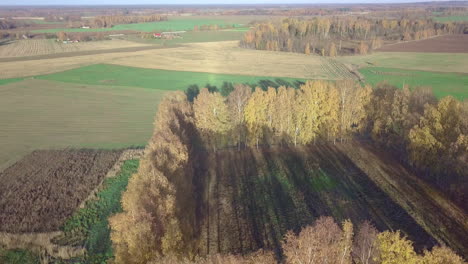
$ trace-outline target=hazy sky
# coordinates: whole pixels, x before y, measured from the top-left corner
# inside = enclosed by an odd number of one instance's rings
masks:
[[[395,3],[418,2],[424,2],[420,0],[383,0],[385,1],[377,0],[320,0],[316,1],[312,0],[0,0],[0,5],[113,5],[111,4],[120,5],[151,4],[228,4],[261,4],[265,3],[278,4],[290,4],[294,3],[301,4],[308,3],[306,4],[323,3]],[[424,0],[429,1],[431,0]]]

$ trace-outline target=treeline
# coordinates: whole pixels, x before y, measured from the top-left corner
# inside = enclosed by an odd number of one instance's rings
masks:
[[[138,16],[124,15],[101,16],[95,17],[92,22],[92,27],[101,28],[109,28],[119,24],[127,24],[138,23],[153,22],[164,21],[168,20],[167,16],[156,14],[151,15],[142,15]]]
[[[313,53],[325,56],[334,56],[344,54],[367,54],[370,50],[380,48],[384,41],[406,41],[423,39],[444,34],[463,33],[464,25],[450,22],[444,23],[438,23],[431,20],[389,19],[372,19],[361,17],[317,17],[307,20],[288,18],[280,21],[263,23],[258,24],[244,35],[240,45],[243,47],[263,50],[296,52],[309,54]]]
[[[14,21],[6,20],[0,20],[0,30],[4,30],[13,29],[17,27],[16,23]]]
[[[407,87],[402,90],[384,84],[373,89],[369,86],[363,87],[352,81],[309,81],[297,88],[281,86],[264,90],[259,87],[254,90],[248,85],[233,85],[233,90],[224,96],[212,86],[200,90],[190,101],[187,95],[180,91],[169,94],[159,105],[153,135],[149,142],[137,173],[131,179],[122,199],[123,212],[110,218],[111,233],[116,263],[179,263],[184,259],[201,263],[215,263],[228,260],[234,263],[272,263],[273,253],[259,252],[251,256],[220,256],[198,261],[199,250],[198,245],[201,225],[200,214],[200,180],[194,173],[200,153],[233,146],[240,148],[247,146],[290,145],[309,144],[324,141],[341,142],[355,136],[371,136],[375,141],[401,152],[403,157],[407,156],[414,167],[429,171],[434,175],[442,175],[446,172],[465,168],[468,146],[466,139],[468,125],[467,105],[449,97],[437,101],[428,89],[416,89],[411,93]],[[352,223],[346,220],[340,229],[330,218],[322,218],[311,227],[307,227],[298,235],[288,233],[281,245],[285,263],[298,263],[304,261],[311,263],[320,263],[326,260],[330,263],[443,263],[465,263],[448,248],[436,248],[421,255],[415,254],[411,242],[401,236],[399,232],[378,232],[368,224],[364,224],[354,236]]]
[[[352,263],[373,264],[381,263],[390,264],[398,264],[402,263],[409,264],[462,264],[466,263],[461,257],[457,255],[449,248],[436,246],[430,251],[426,250],[421,254],[416,253],[411,242],[398,231],[392,231],[378,232],[374,226],[366,221],[360,224],[355,232],[352,222],[346,219],[340,226],[330,217],[319,217],[312,226],[305,227],[297,234],[291,231],[287,233],[281,245],[283,253],[283,259],[278,261],[273,253],[268,251],[259,251],[248,256],[230,255],[224,256],[220,255],[210,256],[205,259],[192,261],[185,259],[179,259],[173,256],[164,257],[148,263],[157,263],[170,264],[174,263],[211,264],[221,263],[242,264],[269,264],[278,262],[287,264],[308,263],[321,263],[348,264]]]
[[[266,87],[257,87],[252,92],[252,87],[247,85],[235,85],[231,90],[229,84],[224,84],[219,94],[216,87],[209,86],[198,93],[198,87],[189,87],[186,93],[193,106],[196,118],[195,123],[201,134],[205,147],[214,150],[228,146],[237,146],[282,145],[304,145],[321,141],[344,141],[355,136],[369,138],[391,151],[425,178],[447,192],[460,204],[466,204],[466,185],[462,184],[465,180],[468,169],[468,102],[461,102],[449,96],[438,101],[429,88],[417,88],[412,91],[407,87],[400,89],[383,83],[373,89],[369,86],[362,87],[353,81],[339,81],[335,82],[319,81],[310,81],[295,88],[286,86]]]

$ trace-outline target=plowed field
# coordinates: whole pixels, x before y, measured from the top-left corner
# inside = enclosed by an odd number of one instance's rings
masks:
[[[75,150],[44,150],[42,151],[35,151],[28,155],[0,174],[0,231],[13,233],[34,232],[46,232],[58,230],[67,218],[71,216],[82,201],[87,198],[91,191],[99,185],[109,170],[119,158],[121,151]]]

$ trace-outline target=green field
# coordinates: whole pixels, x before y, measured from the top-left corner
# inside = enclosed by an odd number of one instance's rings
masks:
[[[32,32],[41,33],[54,33],[62,31],[67,32],[89,32],[112,31],[128,30],[144,32],[165,31],[182,31],[193,30],[195,25],[199,26],[206,25],[217,25],[222,27],[229,26],[239,27],[239,25],[235,23],[231,23],[222,19],[206,18],[199,19],[195,18],[190,19],[171,19],[167,21],[154,22],[144,23],[126,24],[116,25],[111,28],[93,28],[89,29],[75,28],[63,28],[47,29],[35,30]]]
[[[122,194],[126,189],[129,180],[132,175],[137,172],[139,164],[139,160],[126,160],[122,166],[119,174],[112,178],[106,179],[101,190],[97,194],[97,199],[87,202],[85,207],[75,212],[65,223],[63,227],[65,234],[64,240],[73,241],[81,240],[87,250],[88,255],[84,262],[87,263],[103,263],[107,259],[113,256],[112,247],[110,237],[110,231],[108,225],[108,218],[114,214],[122,212],[121,201]]]
[[[0,85],[4,85],[10,83],[16,82],[24,80],[24,78],[12,78],[8,79],[0,79]]]
[[[152,133],[154,116],[159,102],[166,92],[155,89],[145,89],[137,87],[75,84],[34,79],[29,79],[22,81],[0,85],[0,145],[2,150],[0,154],[0,171],[11,165],[28,153],[36,149],[50,149],[71,147],[106,148],[118,148],[145,145]]]
[[[361,74],[363,74],[367,83],[374,84],[385,81],[401,88],[404,85],[409,85],[410,87],[425,86],[429,86],[433,88],[433,91],[436,97],[440,98],[449,95],[453,96],[461,100],[468,98],[468,74],[431,72],[391,68],[377,67],[368,67],[360,69]]]
[[[115,65],[103,64],[97,64],[58,73],[36,77],[36,78],[45,80],[92,85],[119,86],[128,86],[145,88],[163,90],[183,90],[193,83],[202,86],[207,84],[219,86],[224,82],[241,83],[256,83],[261,80],[274,80],[278,78],[274,77],[268,77],[209,73],[176,71],[139,68]],[[299,79],[287,78],[280,78],[287,81],[292,82]]]
[[[53,74],[22,79],[5,79],[0,86],[0,134],[0,145],[2,149],[0,156],[0,171],[13,163],[32,150],[71,147],[106,148],[117,148],[145,145],[153,130],[153,121],[159,102],[167,91],[184,90],[191,84],[196,84],[202,87],[208,83],[220,87],[224,81],[236,83],[256,83],[261,80],[275,80],[275,77],[263,77],[147,69],[114,65],[98,64]],[[297,79],[281,78],[291,82]]]
[[[439,16],[433,17],[434,20],[438,22],[461,22],[468,21],[468,14],[466,15],[448,16]]]

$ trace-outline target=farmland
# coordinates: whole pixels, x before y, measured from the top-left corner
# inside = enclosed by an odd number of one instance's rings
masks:
[[[432,87],[435,96],[439,98],[449,95],[453,96],[461,100],[468,98],[468,74],[456,73],[450,73],[434,72],[400,69],[376,67],[368,67],[358,70],[364,75],[366,82],[374,85],[381,82],[386,82],[401,88],[404,85],[408,85],[411,87],[425,86],[426,87]]]
[[[51,81],[67,82],[80,84],[95,85],[120,86],[127,86],[163,90],[183,90],[191,84],[195,84],[202,86],[209,84],[217,86],[221,86],[223,82],[242,83],[257,83],[258,81],[267,79],[272,80],[277,79],[273,77],[222,74],[217,74],[197,72],[174,71],[151,69],[139,68],[115,65],[97,64],[58,73],[36,77],[36,78]],[[286,81],[293,82],[298,79],[288,78],[284,78]]]
[[[363,67],[367,67],[372,66],[404,69],[437,72],[447,72],[468,73],[468,53],[441,53],[407,52],[376,52],[371,54],[362,56],[349,56],[337,57],[336,59],[343,63],[354,64]]]
[[[456,15],[452,16],[437,16],[433,17],[433,19],[439,22],[459,22],[468,21],[468,15]]]
[[[62,31],[67,32],[84,32],[119,31],[128,30],[140,32],[167,31],[182,31],[193,30],[194,26],[211,25],[217,25],[223,27],[228,26],[237,26],[234,22],[229,23],[222,19],[208,18],[203,18],[199,19],[195,18],[189,19],[172,19],[172,18],[167,21],[152,22],[146,23],[124,24],[120,25],[116,25],[111,28],[93,28],[89,29],[77,28],[59,28],[39,30],[35,30],[32,32],[43,33],[54,33]]]
[[[0,171],[4,169],[35,149],[42,149],[74,147],[112,148],[127,147],[137,145],[144,145],[151,134],[152,128],[152,123],[159,101],[166,91],[152,89],[144,89],[136,87],[74,84],[54,82],[43,80],[29,79],[0,86],[0,124],[0,143],[2,150],[0,154]]]
[[[412,41],[383,46],[377,51],[392,52],[420,52],[443,53],[468,53],[468,35],[446,35],[418,41]]]
[[[237,41],[223,41],[221,42],[193,43],[165,49],[155,49],[139,51],[107,53],[91,55],[69,56],[54,58],[42,58],[42,60],[23,60],[19,63],[12,61],[0,63],[0,79],[14,78],[41,75],[59,72],[92,64],[103,63],[146,68],[182,71],[204,72],[222,74],[245,75],[310,79],[338,79],[346,77],[354,77],[338,59],[334,61],[318,56],[310,56],[301,54],[240,49]]]
[[[39,232],[56,231],[73,212],[76,208],[102,180],[108,171],[114,164],[120,156],[121,151],[72,150],[60,151],[50,150],[35,151],[28,155],[0,174],[0,178],[2,182],[0,194],[0,219],[2,223],[0,231],[13,233],[26,232]]]
[[[126,39],[140,43],[151,44],[158,44],[166,46],[179,44],[186,43],[214,42],[221,41],[233,41],[241,39],[245,33],[246,28],[241,28],[239,29],[232,29],[213,31],[188,31],[182,34],[182,38],[166,39],[156,39],[152,38],[148,39],[143,39],[137,35],[130,35],[124,38]]]
[[[119,48],[125,48],[146,46],[146,44],[142,44],[123,40],[110,40],[86,42],[74,43],[70,43],[66,44],[49,39],[31,39],[27,40],[17,40],[0,46],[0,58],[8,58],[15,57],[32,56],[52,54],[71,52],[112,49]]]

